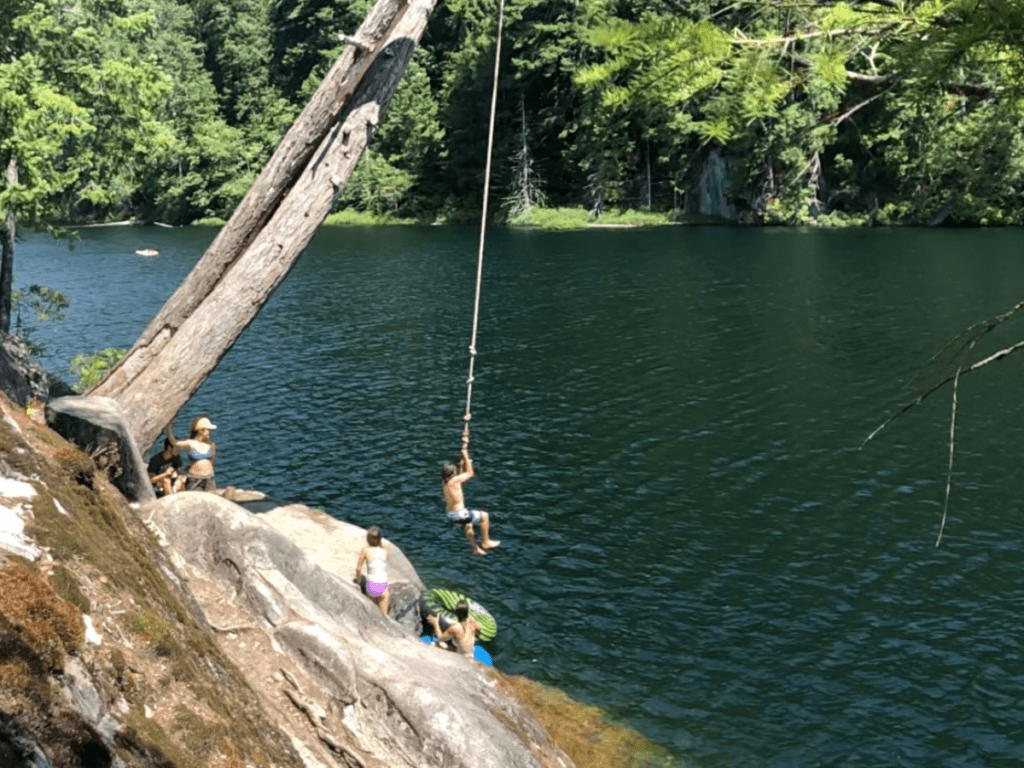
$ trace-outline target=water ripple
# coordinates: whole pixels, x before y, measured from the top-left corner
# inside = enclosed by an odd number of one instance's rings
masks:
[[[691,764],[707,767],[1018,766],[1024,755],[1019,703],[1024,697],[1024,655],[1016,620],[1024,595],[1024,509],[1015,494],[1024,471],[1011,449],[1024,439],[1024,402],[1012,398],[1024,365],[1014,358],[962,385],[955,484],[944,546],[934,548],[945,478],[948,403],[928,403],[858,451],[859,442],[907,396],[903,386],[947,337],[1016,303],[1022,232],[843,231],[838,233],[677,228],[625,233],[494,233],[486,267],[473,404],[473,449],[479,475],[466,490],[471,504],[491,510],[502,548],[486,558],[469,559],[460,533],[442,524],[436,466],[457,455],[464,403],[475,268],[474,231],[438,227],[324,231],[181,415],[208,410],[218,420],[219,476],[226,483],[257,486],[282,499],[299,499],[358,524],[382,523],[429,584],[467,590],[494,611],[502,628],[492,650],[500,668],[550,682],[632,724]],[[89,230],[73,255],[33,235],[20,244],[15,283],[44,282],[73,294],[70,322],[45,337],[50,368],[65,367],[72,354],[131,342],[210,241],[213,230],[157,231]],[[135,258],[136,239],[143,233],[160,258]]]

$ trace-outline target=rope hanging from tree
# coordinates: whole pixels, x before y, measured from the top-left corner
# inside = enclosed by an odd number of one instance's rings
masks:
[[[503,21],[504,0],[500,0],[494,69],[494,74],[489,125],[479,243],[472,332],[469,350],[470,355],[467,382],[466,406],[462,439],[463,447],[469,446],[469,424],[471,417],[471,401],[476,353],[476,343],[478,327],[484,250],[493,147],[495,119],[499,77]]]

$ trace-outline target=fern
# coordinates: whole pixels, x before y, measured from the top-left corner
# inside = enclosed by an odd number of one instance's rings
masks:
[[[812,73],[830,86],[838,90],[844,89],[847,83],[846,64],[845,57],[840,53],[833,51],[822,51],[813,55],[811,59],[812,67]]]
[[[639,33],[637,26],[627,22],[616,20],[608,24],[592,28],[586,34],[585,39],[593,46],[610,51],[616,51],[625,49],[634,44]]]
[[[609,108],[613,108],[622,106],[628,103],[630,99],[631,93],[627,88],[620,86],[612,86],[605,90],[602,96],[601,102],[602,106]]]
[[[719,117],[713,120],[707,120],[696,123],[696,127],[698,134],[708,140],[714,141],[720,144],[726,144],[733,135],[727,119],[723,117]]]

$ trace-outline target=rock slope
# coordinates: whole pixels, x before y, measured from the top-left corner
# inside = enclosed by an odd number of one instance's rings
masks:
[[[152,766],[194,768],[381,766],[570,767],[571,763],[518,701],[504,693],[501,673],[420,643],[415,633],[415,599],[422,587],[413,567],[392,544],[393,616],[386,619],[350,580],[365,532],[303,507],[285,507],[257,515],[217,495],[193,493],[131,506],[88,457],[0,394],[0,764],[5,768],[83,766]]]

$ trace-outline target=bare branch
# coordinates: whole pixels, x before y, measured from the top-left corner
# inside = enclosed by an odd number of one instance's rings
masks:
[[[850,81],[865,84],[886,84],[894,82],[894,77],[887,75],[868,75],[849,70],[846,70],[845,74]],[[796,64],[805,68],[811,68],[811,63],[807,59],[793,54],[790,59]]]
[[[955,425],[957,402],[957,394],[960,371],[958,368],[953,381],[952,408],[950,428],[949,461],[943,513],[935,545],[937,548],[941,542],[943,532],[947,517],[949,499],[951,487],[952,470],[954,457],[954,445]]]
[[[722,14],[728,11],[733,10],[740,7],[740,3],[735,3],[735,4],[722,8],[710,15],[709,19],[713,19]]]
[[[1012,346],[1005,348],[974,364],[962,370],[958,369],[956,373],[945,378],[930,388],[889,418],[873,431],[861,444],[861,448],[894,420],[922,402],[946,384],[958,379],[960,375],[976,371],[990,364],[998,361],[1024,348],[1024,341],[1020,341]]]
[[[833,123],[837,125],[851,116],[856,112],[869,104],[887,94],[892,90],[896,83],[894,82],[889,87],[865,100],[859,103],[845,112],[837,116],[833,117],[825,118],[823,122]]]
[[[978,323],[959,334],[932,358],[931,363],[935,364],[937,371],[915,378],[911,385],[915,389],[922,391],[940,378],[945,378],[951,375],[954,370],[962,367],[961,362],[968,352],[986,335],[1000,325],[1024,310],[1024,299],[1009,310],[994,317]]]

